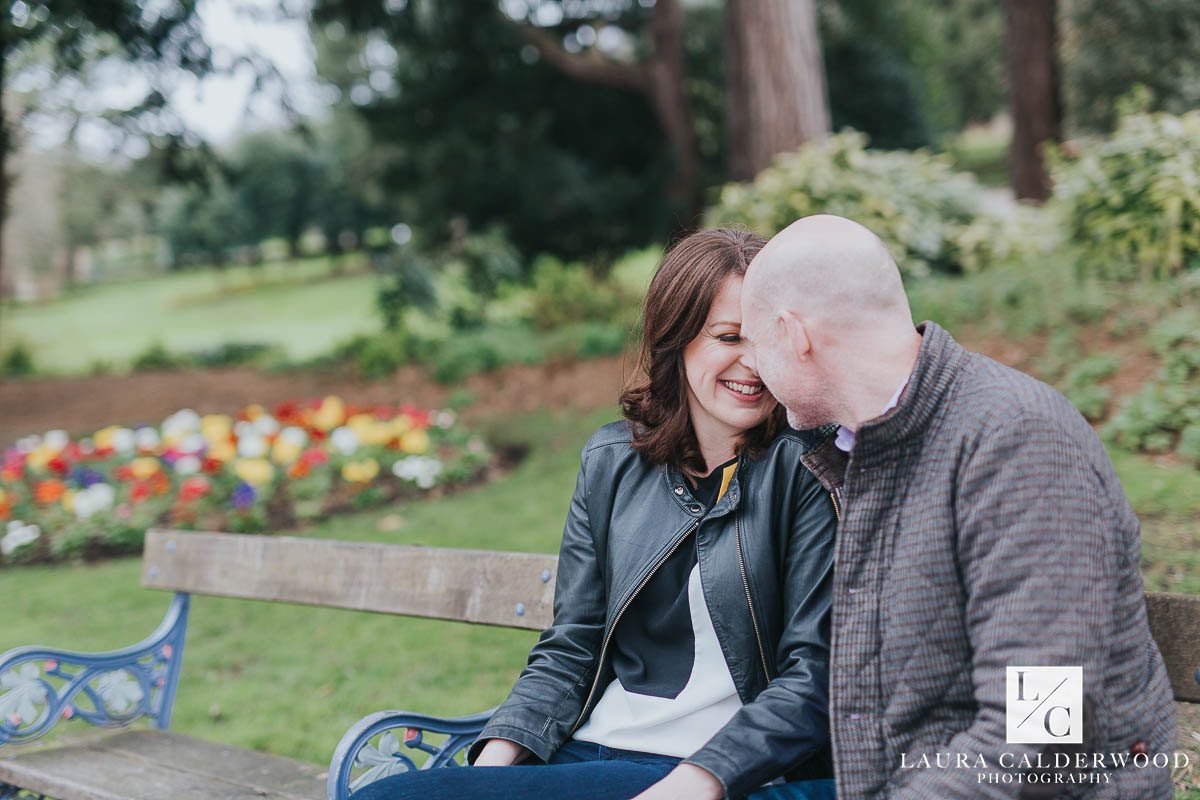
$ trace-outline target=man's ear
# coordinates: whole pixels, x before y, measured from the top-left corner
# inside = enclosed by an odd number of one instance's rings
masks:
[[[793,312],[785,310],[780,312],[779,322],[784,326],[784,334],[794,360],[799,361],[808,359],[811,355],[812,346],[810,337],[803,323]]]

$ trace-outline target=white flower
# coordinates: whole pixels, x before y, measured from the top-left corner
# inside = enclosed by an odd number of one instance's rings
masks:
[[[0,541],[0,554],[7,556],[24,546],[37,541],[41,534],[40,528],[35,524],[26,524],[18,520],[13,520],[8,523],[6,535]]]
[[[278,421],[269,414],[262,414],[254,419],[251,424],[253,430],[261,436],[268,437],[278,432],[280,428]]]
[[[85,519],[97,512],[111,507],[115,499],[115,491],[111,485],[104,483],[96,483],[82,490],[75,495],[73,502],[73,509],[78,519]]]
[[[135,435],[133,431],[127,428],[119,428],[112,433],[111,442],[114,450],[119,453],[126,454],[131,452],[135,449],[136,443]]]
[[[266,440],[261,436],[251,432],[249,436],[239,437],[237,448],[238,455],[243,458],[261,458],[265,456],[268,450],[268,445]]]
[[[197,454],[203,452],[208,445],[207,441],[201,433],[188,433],[182,440],[177,447],[180,452],[191,454]]]
[[[294,426],[290,426],[283,429],[280,433],[278,439],[279,440],[297,447],[302,447],[307,443],[308,439],[307,433],[304,429]]]
[[[434,425],[439,428],[444,429],[450,428],[457,422],[457,415],[452,409],[446,409],[437,412],[434,417]]]
[[[154,450],[158,448],[161,443],[161,437],[156,429],[148,426],[142,426],[137,429],[134,434],[134,439],[137,450]]]
[[[41,443],[41,437],[37,435],[30,435],[19,439],[16,443],[16,448],[21,452],[27,454],[38,448]]]
[[[177,474],[181,476],[188,476],[197,473],[201,467],[201,461],[196,455],[185,455],[176,460],[174,465],[174,469]]]
[[[42,439],[42,443],[48,448],[55,451],[60,451],[66,447],[70,440],[69,436],[64,430],[56,429],[47,432]]]
[[[428,456],[410,456],[399,460],[393,464],[392,471],[395,476],[401,479],[415,482],[419,488],[428,489],[433,487],[443,468],[442,462],[436,458]]]
[[[164,436],[169,439],[180,438],[199,431],[201,418],[198,413],[191,409],[182,409],[165,419],[161,426]]]
[[[352,429],[343,426],[338,428],[333,431],[330,437],[331,445],[340,453],[346,456],[350,456],[357,450],[359,442],[358,437]]]

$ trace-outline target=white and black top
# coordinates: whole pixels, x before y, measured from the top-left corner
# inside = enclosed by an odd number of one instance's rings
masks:
[[[608,686],[585,723],[575,733],[573,738],[616,748],[680,757],[691,756],[727,723],[742,705],[715,633],[701,587],[694,535],[668,558],[627,608],[612,638],[612,662],[616,677]],[[695,498],[711,508],[724,493],[736,469],[736,458],[698,481]]]

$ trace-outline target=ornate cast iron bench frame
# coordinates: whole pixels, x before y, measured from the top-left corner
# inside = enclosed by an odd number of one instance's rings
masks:
[[[427,617],[538,631],[550,622],[556,560],[553,556],[153,530],[147,536],[143,568],[143,586],[177,592],[160,626],[140,644],[108,653],[89,654],[24,646],[0,656],[0,800],[50,795],[66,800],[81,797],[78,773],[59,779],[53,774],[81,750],[69,747],[6,758],[2,747],[39,738],[65,719],[77,718],[99,727],[120,727],[146,716],[157,731],[119,735],[117,744],[85,747],[93,757],[134,758],[146,749],[191,761],[183,766],[198,781],[199,762],[221,759],[221,781],[234,761],[244,766],[241,787],[266,800],[316,800],[323,782],[326,800],[346,800],[353,790],[382,777],[411,770],[460,766],[464,751],[481,731],[492,711],[456,718],[441,718],[402,711],[382,711],[364,717],[343,735],[326,774],[309,765],[167,733],[181,669],[191,594],[216,595]],[[1146,596],[1152,629],[1166,660],[1176,696],[1179,701],[1200,702],[1200,597],[1151,593]]]

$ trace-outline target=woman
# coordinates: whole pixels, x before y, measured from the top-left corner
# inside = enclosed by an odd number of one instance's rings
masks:
[[[645,300],[640,379],[622,393],[624,421],[603,426],[586,444],[559,556],[553,624],[542,634],[508,699],[499,707],[467,755],[474,766],[505,769],[443,769],[397,776],[366,787],[355,800],[422,798],[689,798],[832,798],[832,780],[796,780],[829,777],[827,695],[828,635],[835,511],[831,499],[799,460],[812,440],[786,427],[783,409],[765,390],[739,332],[741,276],[766,241],[748,232],[709,229],[688,236],[667,252]],[[784,775],[795,782],[758,790]]]

